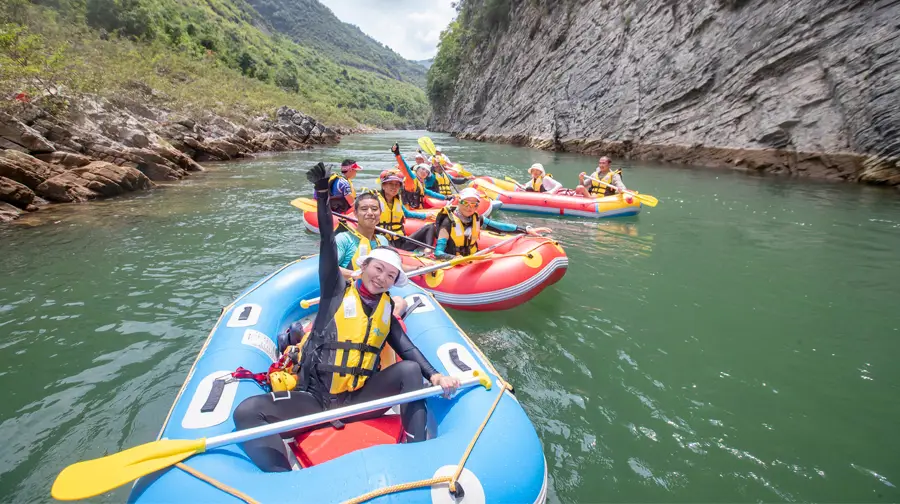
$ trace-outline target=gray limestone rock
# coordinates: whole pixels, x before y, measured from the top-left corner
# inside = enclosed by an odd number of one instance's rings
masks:
[[[889,184],[898,179],[895,160],[900,156],[900,4],[897,0],[868,1],[760,0],[728,1],[612,0],[588,2],[537,0],[512,3],[508,28],[494,33],[463,63],[452,99],[435,110],[429,129],[452,132],[467,138],[513,142],[547,148],[596,153],[603,144],[631,157],[732,167],[748,151],[768,171]],[[862,169],[868,155],[883,160],[877,169]],[[829,159],[855,154],[854,161],[835,164]],[[734,150],[728,155],[716,149]]]

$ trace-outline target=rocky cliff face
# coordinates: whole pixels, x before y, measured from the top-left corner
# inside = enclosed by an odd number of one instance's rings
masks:
[[[828,0],[533,0],[512,2],[509,27],[471,53],[460,74],[452,100],[434,114],[430,128],[469,138],[520,143],[534,146],[636,158],[751,169],[898,185],[900,176],[900,1]]]
[[[337,143],[340,137],[337,132],[308,116],[288,107],[278,108],[273,119],[264,117],[244,118],[237,122],[212,114],[193,119],[170,112],[159,104],[154,104],[153,91],[146,87],[146,102],[122,99],[115,102],[101,98],[86,96],[73,99],[65,115],[52,114],[34,104],[20,104],[14,116],[0,111],[0,222],[15,219],[25,212],[38,210],[44,204],[78,202],[152,188],[154,181],[175,181],[202,169],[200,162],[252,157],[252,152],[297,150],[316,145]]]

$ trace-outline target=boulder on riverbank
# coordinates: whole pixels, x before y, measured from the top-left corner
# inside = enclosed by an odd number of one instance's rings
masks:
[[[18,104],[13,114],[0,112],[0,222],[15,219],[24,212],[39,209],[33,202],[79,202],[149,189],[157,182],[176,181],[203,169],[201,162],[251,158],[257,152],[297,150],[337,143],[341,136],[334,130],[303,113],[288,107],[282,107],[273,112],[273,117],[249,117],[232,120],[207,112],[197,118],[189,118],[171,111],[158,101],[155,93],[147,87],[146,103],[124,98],[113,100],[92,96],[71,97],[67,113],[53,114],[41,108],[39,102]]]

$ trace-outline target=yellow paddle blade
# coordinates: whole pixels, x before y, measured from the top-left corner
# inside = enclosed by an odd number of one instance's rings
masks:
[[[316,201],[310,198],[300,197],[302,198],[297,198],[291,201],[291,205],[303,211],[317,212],[317,205]]]
[[[457,173],[463,177],[469,177],[473,176],[473,174],[464,168],[461,164],[457,163],[453,165],[453,169],[457,171]]]
[[[658,199],[650,195],[638,194],[632,193],[633,197],[637,198],[641,203],[651,207],[655,207],[658,203]]]
[[[484,193],[487,198],[492,199],[496,199],[499,193],[505,191],[496,185],[489,182],[483,179],[477,179],[470,183],[470,187],[474,188]]]
[[[428,137],[422,137],[417,140],[419,145],[429,156],[434,156],[436,152],[435,145],[432,140]]]
[[[76,463],[65,468],[57,477],[51,489],[51,496],[58,500],[80,500],[96,496],[135,480],[138,478],[169,467],[195,454],[203,452],[206,446],[206,438],[194,440],[160,440],[145,444],[101,458]]]

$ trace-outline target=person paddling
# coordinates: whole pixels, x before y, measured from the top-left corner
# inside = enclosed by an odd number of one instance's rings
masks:
[[[542,164],[538,163],[534,163],[529,169],[529,173],[532,178],[529,184],[526,183],[525,190],[531,192],[537,192],[554,194],[563,188],[562,184],[554,179],[551,175],[547,174]]]
[[[432,227],[436,242],[434,256],[441,259],[456,256],[470,255],[478,251],[478,241],[481,228],[506,233],[522,233],[534,236],[551,232],[550,228],[543,227],[539,228],[524,227],[492,220],[479,215],[476,210],[480,201],[480,196],[474,188],[465,188],[459,193],[460,202],[458,206],[447,206],[439,212]]]
[[[435,155],[431,159],[431,173],[426,182],[426,187],[438,192],[445,196],[451,196],[453,192],[452,184],[463,185],[469,181],[463,177],[453,177],[445,171],[445,167],[451,166],[448,158],[437,151]]]
[[[291,338],[290,343],[300,348],[298,383],[294,390],[253,396],[240,403],[234,413],[235,427],[241,430],[307,415],[337,407],[350,405],[422,389],[423,378],[433,385],[442,387],[446,395],[452,395],[460,384],[458,379],[440,374],[411,341],[396,318],[391,315],[391,298],[387,291],[394,286],[401,287],[408,282],[397,253],[385,248],[376,248],[366,255],[358,257],[361,266],[360,276],[348,285],[339,268],[334,231],[329,225],[320,229],[321,237],[319,263],[320,307],[310,333],[300,339]],[[242,447],[255,465],[267,472],[285,472],[293,470],[281,436],[273,435],[243,443]],[[407,443],[424,441],[426,437],[426,405],[424,399],[399,406]],[[320,163],[307,173],[307,178],[315,184],[319,222],[331,222],[332,212],[327,202],[329,195],[328,169]],[[377,369],[378,356],[387,341],[402,360],[382,370]],[[387,410],[381,410],[345,419],[344,423],[378,417]],[[300,433],[291,432],[282,435],[287,438]]]
[[[605,186],[594,180],[587,178],[585,172],[579,173],[579,185],[576,189],[576,194],[580,196],[607,196],[622,192],[627,190],[622,180],[621,174],[621,170],[613,171],[610,170],[610,161],[608,157],[604,156],[598,160],[598,168],[592,173],[592,177],[606,184]]]

